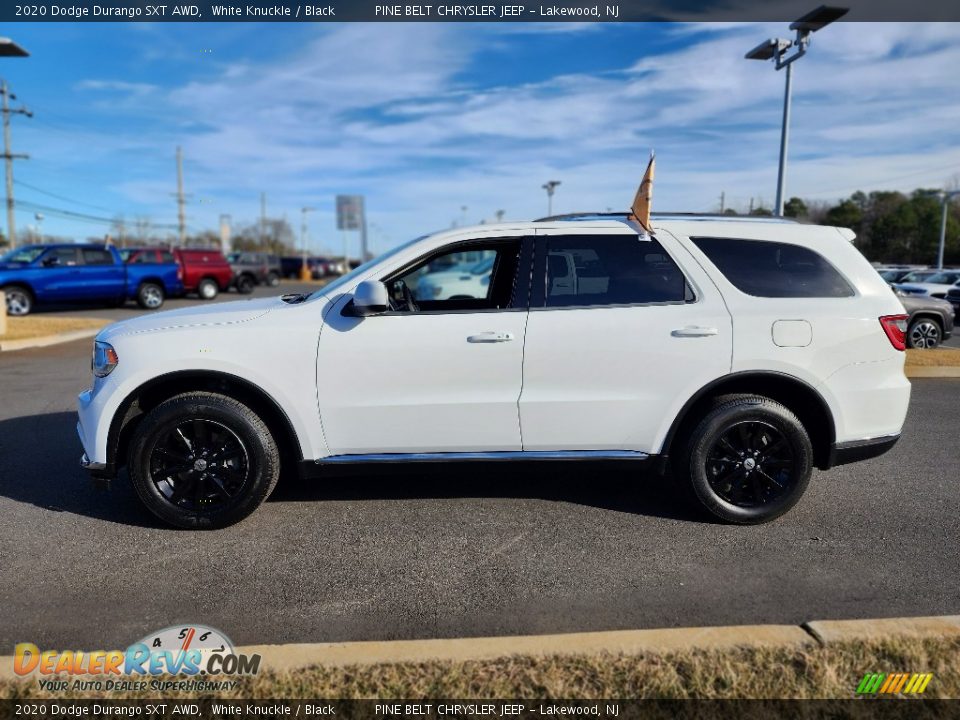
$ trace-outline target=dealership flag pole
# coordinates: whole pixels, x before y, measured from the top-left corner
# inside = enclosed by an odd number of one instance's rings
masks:
[[[651,151],[650,159],[642,180],[632,204],[630,219],[637,221],[647,233],[652,233],[651,214],[655,165],[655,153]]]

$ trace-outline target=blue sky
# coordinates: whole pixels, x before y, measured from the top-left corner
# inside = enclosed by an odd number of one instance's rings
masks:
[[[328,24],[24,23],[0,29],[32,52],[29,59],[0,59],[0,74],[36,116],[13,118],[14,151],[32,155],[15,166],[17,200],[107,218],[122,215],[131,231],[138,220],[151,222],[157,240],[175,223],[175,147],[183,146],[188,225],[193,230],[216,229],[220,213],[231,214],[235,225],[256,221],[261,190],[267,193],[268,216],[285,216],[297,230],[303,205],[318,208],[309,218],[313,249],[341,247],[333,213],[336,193],[366,194],[374,250],[380,251],[415,235],[461,222],[490,221],[500,208],[509,220],[545,215],[544,181],[559,179],[553,211],[626,209],[652,147],[659,155],[655,209],[715,211],[723,191],[729,206],[744,210],[750,202],[773,204],[784,76],[765,63],[745,61],[742,54],[763,39],[787,31],[781,24]],[[960,24],[841,24],[815,35],[809,55],[796,66],[788,194],[828,201],[862,190],[945,186],[960,178]],[[109,224],[68,218],[47,210],[42,231],[75,238],[102,237]],[[18,229],[36,223],[32,206],[17,210]]]

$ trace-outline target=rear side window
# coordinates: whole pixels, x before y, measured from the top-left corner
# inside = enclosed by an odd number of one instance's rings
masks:
[[[730,282],[742,292],[757,297],[782,298],[828,298],[849,297],[855,294],[850,284],[825,258],[811,249],[795,245],[768,241],[721,238],[695,237],[691,239]]]
[[[85,265],[110,265],[114,264],[114,259],[112,254],[107,250],[88,248],[82,248],[82,254]]]
[[[641,239],[634,235],[589,235],[585,236],[551,236],[546,239],[546,279],[545,294],[547,307],[571,307],[643,304],[662,302],[682,302],[692,300],[693,295],[681,271],[657,241]]]
[[[174,263],[175,261],[174,255],[169,251],[160,251],[159,256],[160,254],[160,261],[163,263]]]

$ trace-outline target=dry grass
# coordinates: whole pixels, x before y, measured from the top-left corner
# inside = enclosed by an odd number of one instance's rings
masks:
[[[943,367],[949,366],[954,367],[960,367],[960,349],[952,348],[939,348],[931,350],[906,350],[906,366]]]
[[[801,699],[853,697],[856,687],[866,672],[932,672],[934,676],[923,697],[960,698],[960,637],[945,639],[919,639],[897,638],[883,641],[839,643],[804,650],[782,649],[749,649],[627,656],[617,655],[506,658],[492,661],[412,663],[340,668],[318,667],[279,675],[268,673],[241,681],[236,689],[222,694],[202,695],[175,692],[170,699],[189,697],[217,697],[242,699],[299,698],[357,699],[362,698],[468,698],[581,699],[640,698],[690,699],[777,698]],[[33,679],[19,682],[0,682],[0,698],[96,698],[96,693],[45,693]],[[110,694],[110,698],[129,697],[154,698],[156,692]]]
[[[48,317],[40,315],[31,315],[26,317],[7,317],[7,334],[0,335],[0,341],[19,340],[46,336],[81,330],[101,328],[109,324],[110,320],[91,318],[80,318]]]

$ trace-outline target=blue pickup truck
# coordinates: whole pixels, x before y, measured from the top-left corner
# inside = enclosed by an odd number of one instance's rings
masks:
[[[0,288],[5,292],[8,315],[25,316],[38,304],[63,304],[79,302],[101,303],[118,305],[128,300],[135,300],[142,308],[151,310],[161,307],[167,295],[179,295],[183,291],[181,271],[176,262],[145,265],[125,264],[116,248],[93,244],[51,244],[47,245],[28,245],[12,250],[0,258]]]

